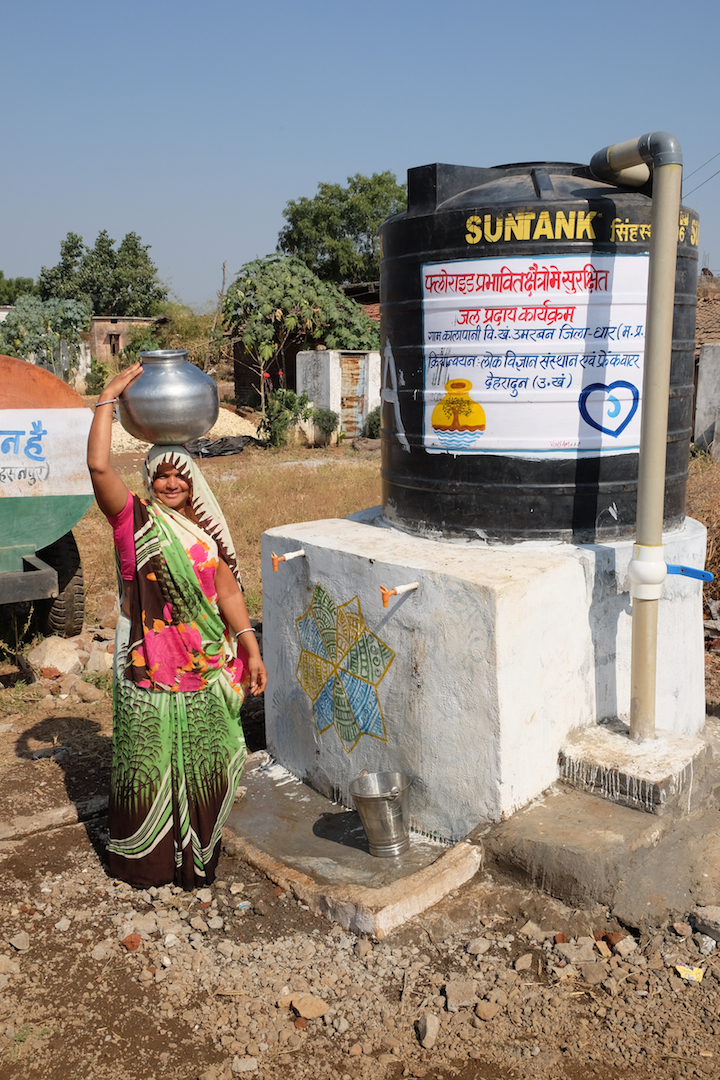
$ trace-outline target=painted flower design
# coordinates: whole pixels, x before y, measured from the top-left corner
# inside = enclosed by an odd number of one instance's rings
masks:
[[[395,653],[365,626],[359,600],[355,597],[342,605],[336,605],[322,585],[317,584],[309,608],[296,622],[301,651],[296,674],[301,685],[312,701],[316,726],[321,733],[333,725],[347,752],[351,751],[364,733],[386,741],[384,721],[376,689],[394,660]]]

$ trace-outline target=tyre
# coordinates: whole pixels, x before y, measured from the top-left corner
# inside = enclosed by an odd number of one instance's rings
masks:
[[[36,604],[40,629],[47,635],[57,635],[63,637],[71,637],[80,633],[83,625],[84,611],[84,581],[78,548],[72,532],[68,532],[52,544],[37,552],[37,556],[57,571],[59,594],[55,599],[41,601]]]

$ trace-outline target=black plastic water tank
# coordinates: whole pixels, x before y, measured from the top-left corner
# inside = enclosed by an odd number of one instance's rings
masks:
[[[587,542],[632,537],[635,524],[644,324],[652,190],[615,187],[595,179],[587,166],[545,162],[481,168],[435,164],[408,171],[408,210],[381,226],[381,348],[383,359],[382,472],[384,518],[402,528],[425,535],[464,536],[506,542],[542,538]],[[677,527],[683,520],[691,431],[698,237],[698,215],[682,207],[679,222],[667,452],[665,528]]]

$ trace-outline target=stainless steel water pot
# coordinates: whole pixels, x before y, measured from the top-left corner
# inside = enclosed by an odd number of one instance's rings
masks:
[[[144,368],[143,374],[125,391],[119,401],[119,415],[123,428],[140,440],[161,445],[186,442],[205,436],[216,422],[219,411],[219,400],[217,387],[213,379],[187,360],[187,350],[160,350],[140,353],[138,357]]]

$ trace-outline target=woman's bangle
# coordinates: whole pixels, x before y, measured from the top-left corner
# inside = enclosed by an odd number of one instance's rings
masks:
[[[94,407],[96,408],[103,405],[117,402],[120,399],[117,397],[114,398],[105,400],[106,401],[98,401]]]
[[[251,632],[255,632],[253,627],[251,626],[252,627],[245,628],[237,632],[236,636],[239,636],[245,633]]]

